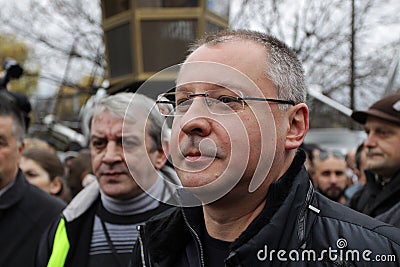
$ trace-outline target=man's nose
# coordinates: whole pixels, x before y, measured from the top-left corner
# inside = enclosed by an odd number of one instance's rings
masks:
[[[123,153],[122,146],[117,144],[115,141],[109,141],[106,146],[103,158],[103,162],[109,164],[113,164],[111,163],[122,161],[123,157]]]
[[[211,125],[212,115],[209,111],[204,97],[200,96],[194,98],[189,108],[185,114],[181,117],[179,122],[181,130],[188,135],[192,135],[207,136],[211,133]]]
[[[329,180],[331,184],[336,184],[338,179],[338,176],[334,173],[336,172],[332,172],[329,177]]]
[[[373,132],[369,132],[367,138],[364,142],[364,147],[370,148],[371,147],[375,147],[377,143],[375,134]]]

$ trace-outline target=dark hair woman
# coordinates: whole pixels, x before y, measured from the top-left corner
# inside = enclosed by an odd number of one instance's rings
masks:
[[[24,173],[26,178],[32,184],[51,194],[60,198],[68,203],[71,199],[69,191],[63,179],[64,175],[64,167],[61,162],[57,155],[46,150],[41,148],[34,147],[28,149],[23,152],[20,164],[20,167]]]

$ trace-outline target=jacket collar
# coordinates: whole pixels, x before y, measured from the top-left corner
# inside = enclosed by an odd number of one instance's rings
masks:
[[[100,193],[99,185],[98,184],[97,180],[93,182],[78,193],[65,209],[64,209],[62,213],[67,222],[68,222],[72,221],[80,216],[90,208],[92,204],[96,201]]]
[[[228,260],[234,260],[238,254],[242,254],[241,259],[246,257],[242,255],[255,255],[254,251],[264,248],[265,245],[271,248],[278,248],[283,244],[289,244],[295,248],[299,248],[305,241],[307,235],[305,223],[306,219],[308,206],[311,202],[313,193],[313,187],[306,170],[304,166],[305,156],[304,151],[299,150],[287,172],[279,179],[270,185],[266,198],[266,204],[263,210],[242,234],[232,243],[231,248],[232,252]],[[204,223],[202,207],[186,208],[181,210],[186,223],[189,228],[193,229],[198,233]]]
[[[266,198],[266,204],[263,210],[248,227],[238,238],[232,245],[232,249],[235,249],[247,242],[250,238],[257,234],[263,227],[271,222],[271,220],[277,211],[281,209],[281,207],[290,194],[296,176],[302,168],[303,164],[305,160],[305,155],[304,151],[298,150],[296,155],[291,165],[285,174],[279,179],[270,185]]]
[[[281,183],[289,184],[291,180],[292,184],[286,197],[281,204],[276,203],[279,207],[273,207],[273,205],[266,205],[263,211],[258,217],[235,242],[233,246],[233,250],[227,260],[229,262],[239,262],[245,266],[251,266],[256,258],[256,252],[265,248],[278,250],[281,249],[298,249],[303,246],[308,236],[310,229],[309,225],[306,227],[306,222],[313,219],[308,217],[310,213],[308,212],[309,206],[313,200],[313,187],[306,170],[302,165],[305,159],[304,152],[299,152],[288,171],[281,179]],[[277,209],[273,214],[269,221],[265,219],[269,209]]]
[[[364,213],[371,215],[375,212],[378,207],[385,205],[386,201],[387,201],[399,194],[400,190],[400,171],[387,183],[383,187],[379,180],[375,174],[370,171],[366,171],[367,182],[365,185],[368,191],[369,195],[373,196],[374,200],[366,210],[364,210]]]
[[[19,169],[16,178],[14,179],[14,183],[0,198],[0,210],[4,210],[7,209],[15,204],[24,196],[30,185],[26,180],[24,175],[21,170],[22,169]]]

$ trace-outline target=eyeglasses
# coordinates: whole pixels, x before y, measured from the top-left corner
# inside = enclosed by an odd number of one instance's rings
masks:
[[[156,102],[160,113],[166,116],[182,116],[188,111],[193,102],[195,97],[203,97],[207,108],[212,114],[223,115],[238,113],[244,110],[245,105],[247,101],[264,101],[282,104],[295,105],[295,101],[269,98],[245,97],[241,91],[220,89],[218,90],[207,91],[203,93],[192,93],[183,91],[177,92],[169,92],[159,95]]]
[[[322,162],[331,156],[340,159],[344,159],[345,157],[345,155],[339,151],[337,150],[327,151],[329,150],[321,150],[318,155],[318,157]]]

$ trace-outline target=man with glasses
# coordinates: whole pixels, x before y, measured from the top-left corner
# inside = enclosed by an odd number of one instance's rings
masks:
[[[353,112],[352,118],[363,125],[368,138],[364,143],[364,148],[366,151],[366,183],[362,189],[356,193],[351,201],[350,206],[356,210],[371,216],[375,217],[387,211],[400,201],[400,93],[396,93],[384,97],[376,102],[367,110]]]
[[[194,45],[178,73],[175,92],[161,95],[158,101],[164,114],[173,118],[171,134],[170,150],[172,161],[182,184],[182,190],[178,190],[181,207],[157,216],[141,226],[133,260],[133,266],[264,266],[287,265],[295,266],[316,265],[354,265],[354,260],[321,254],[323,250],[342,248],[361,251],[367,248],[377,254],[393,254],[400,258],[400,231],[330,200],[315,192],[304,165],[305,152],[297,149],[303,141],[308,128],[308,109],[305,103],[306,89],[302,66],[294,53],[282,42],[271,36],[256,32],[242,30],[222,32],[208,36]],[[361,259],[363,265],[368,259]]]
[[[325,196],[332,200],[340,203],[345,204],[347,200],[345,195],[345,191],[347,188],[349,182],[347,174],[347,166],[344,155],[338,151],[333,151],[323,150],[319,152],[318,157],[314,160],[314,164],[313,181],[315,181],[315,186],[320,193]]]

